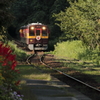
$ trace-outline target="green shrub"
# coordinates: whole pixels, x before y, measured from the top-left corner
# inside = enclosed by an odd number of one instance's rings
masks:
[[[27,57],[27,56],[26,52],[18,48],[16,44],[13,43],[13,41],[9,41],[8,44],[11,48],[12,49],[14,54],[16,54],[16,59],[18,60],[22,60],[22,59]]]
[[[66,42],[57,43],[57,45],[55,47],[54,53],[57,55],[66,57],[78,59],[79,55],[79,54],[83,53],[86,49],[82,44],[82,42],[80,41],[71,41],[73,42],[68,41]]]
[[[15,58],[17,58],[15,57],[17,56],[12,54],[12,50],[7,46],[4,45],[0,43],[0,100],[16,100],[14,99],[19,100],[15,98],[21,98],[17,95],[19,95],[17,91],[19,90],[19,86],[18,85],[20,81],[18,80],[19,76],[19,72],[20,71],[16,70],[16,66],[17,62]]]
[[[100,52],[98,48],[95,48],[95,50],[88,49],[88,47],[87,47],[84,45],[83,45],[82,41],[77,40],[75,41],[69,41],[58,43],[57,44],[56,46],[55,44],[55,49],[53,53],[57,56],[71,58],[81,60],[88,61],[86,60],[91,61],[97,64],[100,64]]]
[[[88,60],[93,62],[97,64],[98,66],[100,63],[100,52],[98,48],[95,48],[95,50],[85,49],[87,50],[83,52],[85,53],[80,54],[79,57],[80,59],[84,60]]]

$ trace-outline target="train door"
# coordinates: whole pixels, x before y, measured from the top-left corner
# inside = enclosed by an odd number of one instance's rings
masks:
[[[41,29],[36,29],[36,40],[38,40],[38,42],[41,38]]]

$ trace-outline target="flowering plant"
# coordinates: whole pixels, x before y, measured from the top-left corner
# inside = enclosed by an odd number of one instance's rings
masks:
[[[18,99],[13,98],[13,95],[11,95],[15,93],[15,90],[16,92],[19,88],[19,86],[18,86],[20,82],[21,81],[18,81],[19,74],[19,70],[16,70],[15,68],[17,64],[16,57],[16,55],[12,54],[12,50],[10,49],[11,48],[5,45],[2,44],[4,43],[0,43],[0,100],[22,100],[20,99],[16,98]],[[18,94],[17,91],[16,94]]]

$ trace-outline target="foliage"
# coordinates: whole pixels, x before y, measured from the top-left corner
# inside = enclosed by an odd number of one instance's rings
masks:
[[[19,24],[25,24],[33,22],[31,21],[36,22],[40,22],[45,24],[49,24],[51,20],[50,20],[52,16],[50,16],[54,13],[58,13],[62,10],[64,10],[67,5],[68,5],[66,0],[61,0],[63,1],[57,0],[49,0],[51,1],[43,0],[33,0],[35,1],[27,0],[22,0],[24,1],[16,0],[18,1],[14,2],[11,8],[12,8],[11,11],[12,11],[16,18],[16,22],[17,26]]]
[[[55,13],[59,13],[61,10],[64,11],[65,7],[70,5],[68,4],[67,0],[48,0],[50,1],[44,0],[18,0],[12,4],[11,11],[16,18],[14,21],[12,25],[14,30],[14,28],[15,28],[17,35],[20,27],[20,26],[25,25],[29,23],[39,22],[45,24],[49,26],[50,30],[50,40],[55,40],[55,38],[57,42],[59,37],[62,33],[60,29],[57,25],[54,24],[55,22],[54,18],[52,18],[52,14]],[[13,35],[12,31],[8,31],[12,34]],[[12,29],[13,28],[9,29],[12,30]],[[53,43],[52,45],[54,45]]]
[[[15,92],[17,93],[16,94],[16,96],[17,96],[18,93],[17,92],[19,88],[18,84],[19,84],[20,81],[18,81],[19,74],[19,70],[16,70],[15,68],[17,63],[15,58],[16,56],[12,54],[12,52],[10,48],[6,46],[1,43],[0,46],[0,100],[14,100],[12,99],[16,100],[19,100],[19,98],[17,99],[17,97],[16,97],[13,97],[14,94],[15,96]]]
[[[10,25],[12,21],[13,18],[14,20],[14,18],[10,12],[10,6],[14,0],[0,0],[0,39],[2,40],[6,40],[7,38],[8,33],[7,32],[7,27],[10,26]]]
[[[7,38],[6,35],[6,28],[2,26],[0,32],[0,41],[1,39],[4,43],[6,38]]]
[[[48,8],[49,8],[47,4],[49,4],[44,0],[40,0],[42,1],[36,0],[33,1],[29,0],[24,0],[22,1],[18,0],[12,5],[12,9],[11,9],[14,14],[16,18],[16,22],[15,20],[16,24],[15,22],[16,25],[21,24],[25,24],[35,22],[47,23],[45,22],[49,19],[47,19],[48,14],[45,13],[49,13],[48,10],[49,12]]]
[[[83,51],[85,52],[79,55],[79,59],[92,61],[94,63],[98,65],[100,65],[100,50],[97,48],[93,49],[95,50],[86,49],[86,51]]]
[[[55,45],[55,49],[54,53],[57,55],[59,55],[63,57],[63,56],[66,57],[71,58],[78,59],[80,53],[81,55],[86,49],[86,47],[82,45],[82,42],[80,41],[70,41],[72,42],[68,41],[66,42],[57,43],[57,45]]]
[[[53,53],[58,56],[63,57],[67,57],[68,58],[82,60],[87,61],[91,61],[97,64],[98,66],[100,63],[100,52],[98,48],[97,48],[94,50],[89,49],[84,45],[83,45],[82,41],[78,40],[74,41],[69,41],[65,42],[57,43],[57,45],[55,45],[55,49]]]
[[[16,43],[15,45],[13,41],[9,41],[8,44],[13,52],[13,54],[16,54],[16,59],[17,61],[21,61],[22,59],[26,59],[27,57],[27,56],[26,52],[18,48],[17,47]]]
[[[50,73],[50,69],[46,68],[44,65],[40,65],[36,64],[36,66],[34,63],[34,67],[29,65],[17,65],[17,69],[20,70],[20,75],[21,73],[20,79],[21,77],[21,83],[20,81],[21,86],[22,90],[21,88],[21,93],[24,95],[23,100],[38,100],[37,96],[32,92],[31,93],[32,88],[34,91],[34,88],[33,88],[28,85],[27,84],[27,80],[34,80],[32,79],[41,80],[46,80],[50,81],[51,79]],[[45,70],[47,72],[45,73],[44,71],[44,73],[40,71]],[[41,70],[38,70],[39,69]]]
[[[21,76],[20,78],[23,79],[38,79],[49,80],[50,76],[50,74],[46,73],[41,73],[41,71],[37,70],[36,66],[37,67],[40,68],[42,71],[43,67],[44,69],[46,68],[42,65],[43,66],[38,66],[38,64],[35,65],[34,63],[34,67],[27,65],[19,65],[18,64],[17,69],[20,70],[21,74],[20,72]]]
[[[10,12],[9,13],[10,5],[14,0],[0,0],[0,27],[3,26],[8,26],[12,19],[12,16]]]
[[[99,29],[100,25],[99,19],[100,13],[100,5],[99,7],[100,1],[98,0],[78,0],[78,3],[76,0],[74,3],[70,2],[70,7],[68,8],[66,8],[65,12],[62,11],[58,14],[54,14],[53,17],[55,17],[58,22],[61,22],[56,24],[59,26],[60,26],[61,30],[64,31],[65,35],[63,36],[66,36],[69,40],[69,38],[72,39],[77,39],[81,40],[92,49],[94,49],[98,46],[100,46],[100,40],[99,42],[100,35],[100,31],[99,33],[100,27]]]

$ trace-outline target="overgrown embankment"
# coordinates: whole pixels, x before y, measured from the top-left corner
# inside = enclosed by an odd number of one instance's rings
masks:
[[[96,48],[93,50],[92,50],[88,47],[87,47],[84,45],[83,44],[81,41],[77,40],[75,41],[69,41],[58,43],[57,44],[56,46],[55,44],[55,49],[53,53],[57,56],[71,58],[72,59],[76,59],[86,61],[91,61],[96,64],[99,65],[100,63],[100,55],[99,57],[100,53],[100,52],[98,48]]]

